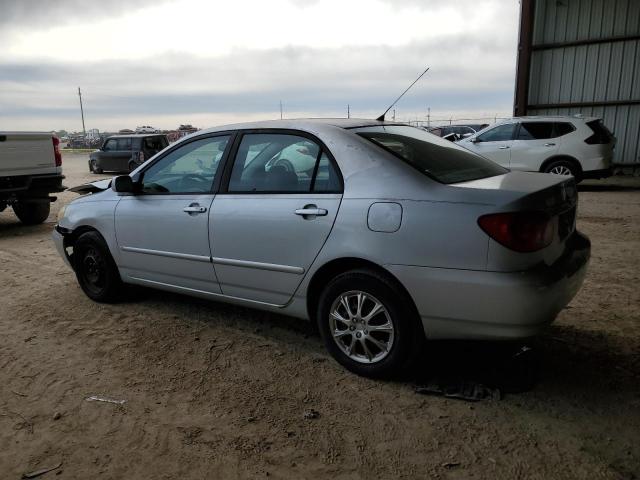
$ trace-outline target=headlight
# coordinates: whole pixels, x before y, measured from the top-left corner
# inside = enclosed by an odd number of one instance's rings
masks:
[[[58,210],[57,217],[57,222],[59,223],[62,218],[64,218],[67,206],[65,205],[64,205]]]

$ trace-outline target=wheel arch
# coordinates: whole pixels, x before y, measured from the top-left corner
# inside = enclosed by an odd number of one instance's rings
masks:
[[[579,175],[581,175],[583,171],[582,172],[582,167],[579,161],[574,157],[567,155],[555,155],[545,160],[540,167],[539,171],[544,172],[548,165],[556,161],[566,161],[570,163],[575,166]]]
[[[376,263],[371,261],[356,257],[344,257],[331,260],[323,265],[315,271],[306,289],[307,309],[308,317],[314,322],[316,318],[316,314],[319,300],[322,290],[329,281],[339,275],[348,271],[360,269],[372,271],[384,277],[394,284],[404,295],[409,306],[416,315],[416,319],[420,318],[416,305],[408,291],[396,276],[383,267]]]
[[[65,250],[69,247],[74,247],[77,240],[82,234],[89,232],[94,232],[101,236],[107,246],[109,245],[105,238],[100,232],[99,230],[92,226],[88,225],[82,225],[75,228],[70,232],[64,236],[63,243]],[[73,254],[69,255],[69,260],[73,266]]]

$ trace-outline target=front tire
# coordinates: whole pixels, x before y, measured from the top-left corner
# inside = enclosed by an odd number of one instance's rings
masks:
[[[121,298],[122,283],[118,269],[103,238],[96,232],[88,232],[81,235],[74,244],[73,251],[73,263],[76,276],[81,288],[88,297],[97,302],[106,303],[113,303]]]
[[[14,212],[21,222],[26,225],[34,225],[43,223],[48,217],[50,213],[50,201],[47,199],[46,201],[36,202],[19,202],[12,205]]]
[[[97,166],[97,164],[96,160],[91,160],[90,163],[90,171],[93,173],[97,174],[101,174],[103,173],[103,169]]]
[[[339,363],[349,370],[359,375],[375,378],[387,378],[396,376],[411,365],[417,358],[420,347],[424,339],[424,334],[410,299],[402,290],[385,277],[369,270],[354,270],[339,275],[330,282],[320,296],[317,317],[318,326],[326,348]]]

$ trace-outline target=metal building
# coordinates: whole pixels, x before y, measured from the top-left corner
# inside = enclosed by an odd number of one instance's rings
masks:
[[[521,0],[521,8],[514,115],[570,115],[599,116],[617,137],[614,159],[614,164],[625,167],[640,167],[640,0]]]

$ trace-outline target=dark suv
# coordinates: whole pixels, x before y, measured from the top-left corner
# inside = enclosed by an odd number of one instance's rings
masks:
[[[94,173],[101,173],[104,171],[114,171],[119,172],[128,171],[132,171],[145,161],[169,145],[166,135],[152,134],[137,134],[135,135],[120,135],[107,137],[104,143],[100,149],[90,153],[89,166],[90,171]]]

